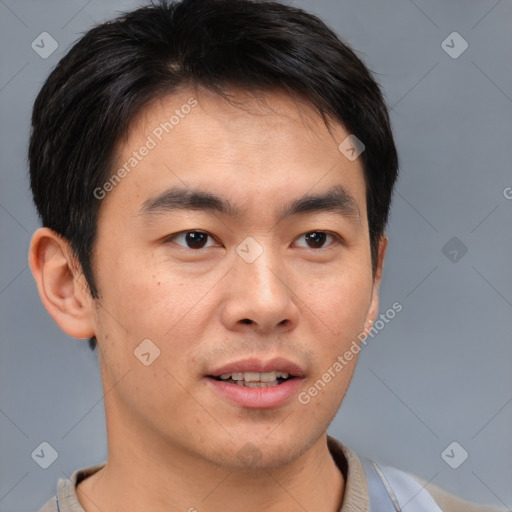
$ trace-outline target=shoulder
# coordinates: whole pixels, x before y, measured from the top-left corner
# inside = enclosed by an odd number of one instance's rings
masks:
[[[503,508],[498,508],[474,503],[464,500],[421,478],[414,475],[410,475],[426,489],[444,512],[512,512]]]
[[[359,456],[344,444],[335,438],[328,436],[328,446],[335,461],[346,479],[345,498],[341,512],[356,510],[372,511],[372,504],[387,502],[391,510],[395,509],[391,501],[397,501],[396,505],[403,510],[437,510],[441,512],[512,512],[511,510],[473,503],[464,500],[417,476],[394,467],[385,465],[367,458]]]
[[[54,496],[41,508],[39,512],[57,512],[56,496]]]
[[[38,512],[83,512],[83,509],[78,500],[76,493],[76,486],[84,479],[94,474],[100,470],[106,465],[106,461],[99,464],[81,469],[75,470],[69,478],[59,478],[57,484],[57,494],[50,499]]]

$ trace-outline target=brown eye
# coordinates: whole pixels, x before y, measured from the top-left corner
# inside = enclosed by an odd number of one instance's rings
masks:
[[[333,238],[333,235],[323,231],[314,231],[305,234],[301,236],[306,242],[308,248],[313,248],[315,249],[323,247],[328,237]]]
[[[169,241],[175,241],[179,245],[185,246],[186,248],[195,249],[200,249],[204,248],[207,242],[209,237],[212,238],[208,233],[200,231],[183,231],[185,232],[178,233],[172,236],[167,239]]]
[[[314,245],[312,246],[316,248],[320,247],[325,243],[326,235],[325,233],[321,232],[313,232],[305,235],[307,242]]]

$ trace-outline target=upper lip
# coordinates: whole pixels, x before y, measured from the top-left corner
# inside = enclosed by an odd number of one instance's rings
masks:
[[[290,376],[297,377],[304,377],[304,371],[299,365],[284,358],[280,357],[265,361],[255,358],[241,360],[229,363],[219,367],[206,374],[209,376],[218,377],[221,375],[231,373],[255,372],[262,373],[276,371],[287,372]]]

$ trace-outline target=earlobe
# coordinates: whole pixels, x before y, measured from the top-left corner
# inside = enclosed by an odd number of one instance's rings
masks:
[[[75,267],[71,249],[67,241],[48,228],[43,227],[38,229],[32,236],[29,253],[29,264],[37,285],[40,297],[46,309],[62,330],[72,337],[82,339],[90,338],[95,334],[92,319],[92,301],[82,274]]]

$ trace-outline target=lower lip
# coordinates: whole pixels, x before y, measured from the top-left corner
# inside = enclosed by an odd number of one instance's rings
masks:
[[[206,379],[218,394],[239,406],[254,409],[265,409],[274,408],[284,404],[296,395],[303,379],[295,377],[275,386],[263,388],[252,388],[224,382],[208,377]]]

